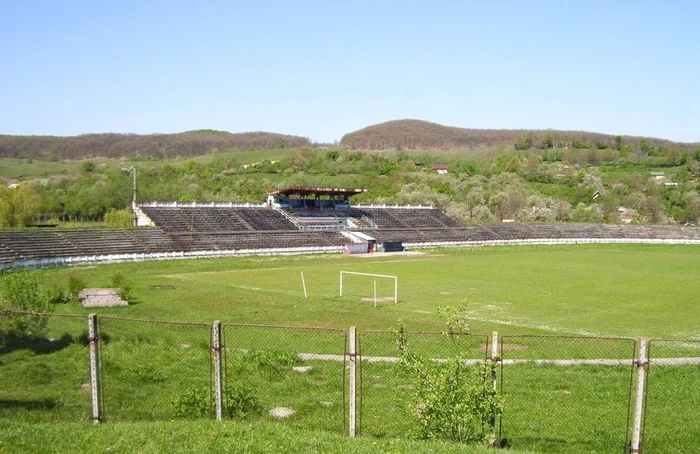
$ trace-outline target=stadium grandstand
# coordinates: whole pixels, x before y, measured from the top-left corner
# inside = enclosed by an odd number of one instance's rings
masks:
[[[135,228],[123,229],[0,231],[0,269],[16,266],[41,267],[45,266],[204,257],[315,253],[354,253],[385,252],[434,247],[461,247],[506,244],[626,243],[667,243],[700,244],[700,229],[692,227],[670,226],[642,226],[599,224],[569,224],[541,225],[510,223],[463,226],[433,206],[379,205],[357,205],[350,203],[353,196],[368,192],[364,189],[294,187],[269,191],[265,203],[201,203],[155,202],[133,203]]]

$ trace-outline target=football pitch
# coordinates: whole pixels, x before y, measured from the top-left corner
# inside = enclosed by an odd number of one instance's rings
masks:
[[[696,246],[666,245],[571,245],[567,246],[522,246],[435,250],[415,255],[374,254],[370,256],[319,255],[313,256],[268,257],[150,262],[51,270],[47,272],[48,282],[64,283],[70,273],[77,274],[91,287],[108,286],[113,273],[122,273],[131,281],[137,302],[126,308],[99,309],[97,313],[161,320],[210,322],[216,319],[236,323],[254,323],[343,328],[355,325],[360,329],[384,329],[396,326],[400,319],[411,330],[443,330],[445,325],[437,315],[438,307],[466,308],[472,332],[489,333],[494,330],[506,334],[581,334],[636,337],[697,338],[700,334],[696,321],[700,316],[699,295],[700,249]],[[339,271],[398,276],[398,304],[393,304],[394,282],[390,279],[354,275],[345,277],[343,296],[339,296]],[[88,309],[69,305],[57,308],[59,312],[88,313]],[[304,297],[302,273],[308,296]]]

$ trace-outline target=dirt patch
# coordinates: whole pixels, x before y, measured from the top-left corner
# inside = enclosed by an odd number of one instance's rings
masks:
[[[295,413],[295,410],[291,408],[283,407],[275,407],[269,411],[270,416],[271,416],[278,419],[283,419],[287,418],[291,416]]]
[[[376,301],[381,302],[392,302],[394,301],[394,297],[378,297],[377,296]],[[362,301],[371,302],[373,302],[375,298],[371,297],[364,297],[363,296]]]
[[[427,253],[419,251],[398,251],[396,252],[380,252],[364,254],[351,254],[350,256],[354,257],[363,258],[377,258],[393,256],[413,256],[428,255]]]

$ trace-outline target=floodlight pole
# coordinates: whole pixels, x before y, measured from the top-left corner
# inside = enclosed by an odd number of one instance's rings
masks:
[[[137,168],[134,166],[131,167],[133,177],[132,186],[132,204],[133,222],[133,226],[136,227],[138,226],[138,218],[136,210],[137,206]]]

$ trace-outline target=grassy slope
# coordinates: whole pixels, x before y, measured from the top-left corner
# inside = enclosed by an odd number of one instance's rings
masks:
[[[249,453],[425,453],[483,453],[492,451],[485,447],[456,445],[449,443],[389,439],[381,440],[366,438],[350,439],[339,434],[291,429],[283,424],[271,423],[257,423],[253,425],[228,421],[218,423],[213,421],[181,422],[122,423],[97,426],[64,423],[54,424],[27,425],[0,419],[0,452],[9,454],[34,452],[51,453],[137,452],[144,453],[244,452]]]
[[[184,159],[152,160],[134,161],[109,158],[97,158],[82,160],[71,160],[49,161],[33,160],[30,164],[27,159],[5,158],[0,158],[0,177],[12,179],[19,179],[36,178],[65,173],[72,173],[81,171],[82,164],[86,161],[91,161],[99,168],[108,168],[117,169],[134,165],[140,168],[146,168],[161,167],[167,165],[180,166],[190,161],[206,164],[217,159],[233,158],[241,165],[257,163],[266,160],[277,160],[289,154],[291,150],[244,150],[233,152],[212,153],[196,157]]]

